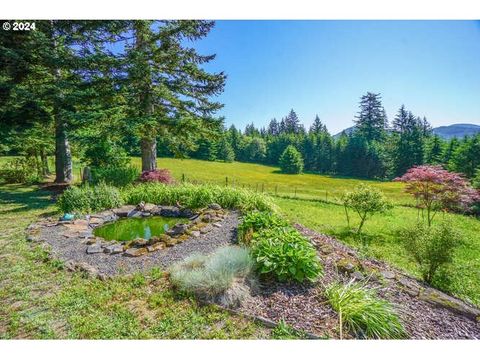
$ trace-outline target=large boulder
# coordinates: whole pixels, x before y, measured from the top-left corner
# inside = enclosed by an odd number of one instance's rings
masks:
[[[124,205],[124,206],[112,210],[115,215],[119,217],[128,217],[131,212],[135,211],[135,206],[131,205]]]

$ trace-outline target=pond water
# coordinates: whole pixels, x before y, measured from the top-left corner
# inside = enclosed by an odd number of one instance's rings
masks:
[[[94,234],[107,240],[111,240],[126,241],[138,238],[149,239],[153,236],[158,236],[162,234],[177,223],[185,223],[189,219],[181,218],[164,217],[158,216],[152,216],[154,217],[136,218],[131,218],[121,219],[109,224],[99,227],[94,230]]]

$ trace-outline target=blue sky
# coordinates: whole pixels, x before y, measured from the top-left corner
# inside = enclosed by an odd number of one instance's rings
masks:
[[[274,117],[280,119],[293,107],[303,122],[309,126],[317,113],[333,134],[352,125],[352,120],[357,111],[360,96],[368,91],[381,93],[389,119],[393,118],[402,103],[418,116],[426,116],[434,127],[456,123],[469,123],[480,124],[480,22],[470,21],[217,21],[215,27],[206,38],[194,45],[203,54],[216,53],[217,57],[213,63],[207,65],[208,70],[225,71],[228,77],[224,93],[218,98],[226,105],[220,114],[225,116],[227,125],[234,124],[242,129],[248,123],[253,122],[258,126],[264,126]]]

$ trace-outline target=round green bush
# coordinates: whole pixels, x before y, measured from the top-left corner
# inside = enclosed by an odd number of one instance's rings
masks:
[[[298,174],[303,171],[304,163],[303,159],[299,151],[293,146],[289,145],[284,151],[281,156],[279,160],[280,165],[282,172],[290,174]]]

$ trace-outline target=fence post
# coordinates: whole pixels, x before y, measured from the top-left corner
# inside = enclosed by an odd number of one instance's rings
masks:
[[[186,174],[182,173],[182,182],[185,182],[185,175]]]
[[[226,176],[225,179],[225,186],[228,186],[228,176]]]

